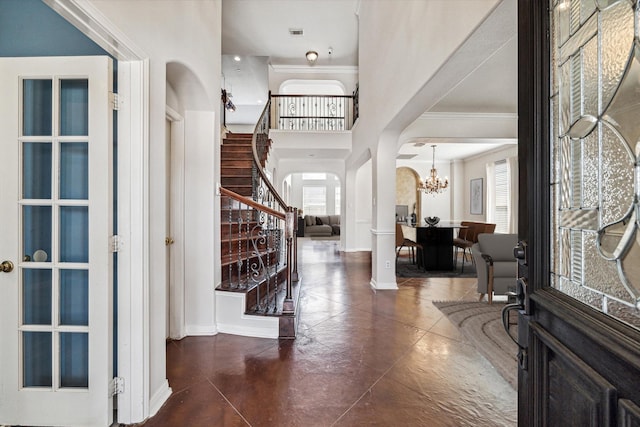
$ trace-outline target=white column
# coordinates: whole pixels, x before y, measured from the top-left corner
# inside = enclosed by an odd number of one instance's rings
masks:
[[[380,138],[377,151],[372,156],[373,204],[372,233],[372,272],[371,287],[378,290],[385,289],[397,289],[395,270],[395,200],[396,182],[395,173],[398,135],[394,133],[383,133]]]

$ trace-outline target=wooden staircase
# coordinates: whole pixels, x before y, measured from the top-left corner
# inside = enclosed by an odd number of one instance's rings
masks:
[[[286,288],[286,268],[283,258],[283,253],[276,248],[283,238],[281,227],[266,223],[264,218],[258,210],[223,194],[221,198],[220,212],[222,281],[217,289],[218,299],[225,300],[227,305],[231,298],[228,292],[242,298],[243,319],[250,315],[270,317],[278,323],[278,338],[295,338],[295,331],[292,320],[285,320],[283,324],[282,302]],[[252,134],[235,134],[229,133],[223,140],[221,148],[221,186],[249,199],[253,199],[253,163]],[[267,149],[260,160],[261,168],[266,164],[268,153]],[[252,329],[260,321],[252,318]]]

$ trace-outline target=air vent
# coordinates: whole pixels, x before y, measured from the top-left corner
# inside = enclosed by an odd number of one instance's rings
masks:
[[[396,157],[397,160],[408,160],[413,158],[417,156],[417,154],[401,154]]]
[[[289,31],[290,35],[295,36],[301,36],[304,34],[304,30],[300,28],[290,28]]]
[[[427,142],[417,142],[413,144],[416,147],[421,147],[427,144],[425,143]]]

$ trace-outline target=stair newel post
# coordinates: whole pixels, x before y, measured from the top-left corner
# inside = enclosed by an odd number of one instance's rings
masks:
[[[294,303],[292,297],[293,294],[292,289],[292,252],[293,240],[295,233],[295,228],[296,216],[294,208],[289,206],[285,215],[285,236],[287,248],[286,250],[287,264],[286,275],[287,279],[286,288],[286,296],[283,305],[282,314],[294,314]]]
[[[293,238],[293,260],[291,278],[293,282],[298,282],[299,280],[297,265],[297,248],[298,238],[297,240],[298,232],[298,210],[297,206],[294,210],[294,234],[295,238]]]

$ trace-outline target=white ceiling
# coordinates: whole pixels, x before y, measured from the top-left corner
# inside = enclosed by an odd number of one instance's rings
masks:
[[[222,0],[222,21],[223,85],[232,92],[234,104],[256,106],[264,103],[268,94],[268,69],[265,64],[309,67],[358,66],[358,9],[361,0]],[[517,42],[515,37],[495,52],[487,52],[487,59],[470,74],[465,77],[426,113],[515,114],[517,110]],[[417,120],[410,128],[413,138],[403,145],[400,154],[417,154],[416,159],[431,160],[431,143],[439,144],[436,150],[436,160],[456,159],[465,158],[507,143],[516,143],[513,139],[490,139],[482,138],[472,139],[440,134],[435,136]],[[308,65],[304,55],[309,50],[315,50],[320,54],[316,65]],[[295,37],[289,34],[289,29],[303,29],[304,35]],[[415,136],[419,136],[426,145],[422,147],[414,147]],[[515,15],[512,22],[504,25],[516,25]],[[240,57],[240,62],[233,59],[236,55]]]

